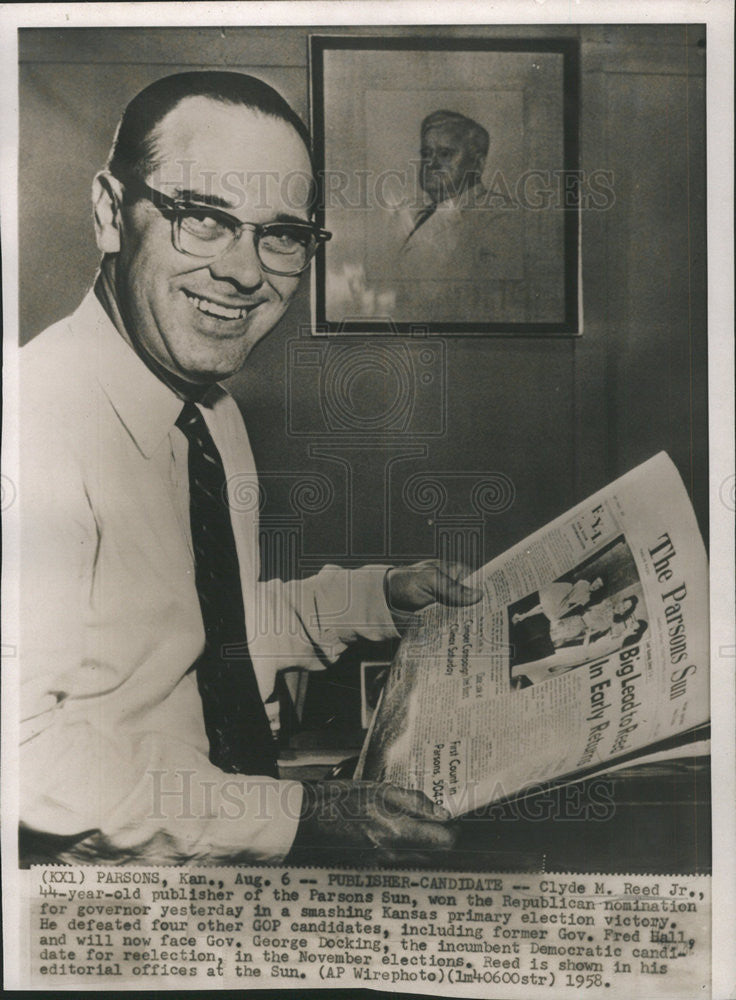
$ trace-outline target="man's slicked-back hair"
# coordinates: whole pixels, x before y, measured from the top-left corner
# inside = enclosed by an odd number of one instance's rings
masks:
[[[294,128],[310,153],[309,134],[303,122],[279,93],[263,81],[245,74],[226,71],[190,71],[161,78],[140,91],[128,104],[119,123],[107,163],[108,168],[113,175],[123,178],[131,174],[143,181],[159,165],[156,144],[157,125],[185,98],[198,96],[233,105],[239,105],[286,122]]]
[[[449,125],[459,129],[464,133],[474,151],[485,158],[489,152],[490,139],[488,131],[476,121],[460,113],[449,110],[438,110],[425,117],[421,123],[420,132],[422,138],[428,129]]]

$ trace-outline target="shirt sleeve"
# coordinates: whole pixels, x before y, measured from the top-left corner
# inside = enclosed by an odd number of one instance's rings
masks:
[[[326,663],[335,661],[350,643],[361,637],[375,642],[399,637],[394,618],[387,605],[384,586],[388,565],[369,565],[352,571],[333,565],[326,565],[315,575],[302,580],[261,579],[258,546],[253,540],[258,538],[258,479],[247,433],[239,408],[230,396],[221,400],[212,417],[212,427],[228,476],[229,500],[240,558],[249,647],[263,698],[271,695],[276,670],[297,666],[309,669],[323,669]]]
[[[154,733],[130,735],[99,728],[93,712],[90,718],[64,719],[64,708],[54,711],[55,719],[20,748],[23,785],[21,820],[26,828],[67,839],[73,844],[53,853],[58,861],[115,864],[251,863],[281,861],[293,842],[300,815],[303,787],[297,782],[239,775],[225,775],[192,745]]]
[[[399,633],[385,597],[384,583],[388,565],[370,565],[352,571],[329,565],[314,576],[301,581],[270,580],[257,585],[248,617],[249,646],[263,696],[270,693],[275,672],[280,669],[297,666],[312,670],[323,669],[328,662],[334,662],[349,644],[360,638],[376,641],[398,638]]]

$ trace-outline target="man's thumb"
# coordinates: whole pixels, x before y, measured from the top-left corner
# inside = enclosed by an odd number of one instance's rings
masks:
[[[439,582],[439,599],[444,603],[451,606],[469,606],[478,603],[482,598],[484,591],[482,585],[468,586],[457,580],[443,574]]]

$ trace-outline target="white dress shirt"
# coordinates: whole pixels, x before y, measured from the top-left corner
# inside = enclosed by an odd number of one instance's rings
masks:
[[[29,829],[81,840],[59,856],[65,860],[173,863],[279,860],[289,851],[299,818],[302,788],[298,783],[225,774],[210,763],[194,663],[204,647],[204,632],[195,582],[189,518],[187,440],[175,424],[183,402],[147,368],[115,328],[92,291],[73,315],[49,328],[21,352],[21,627],[19,647],[22,673],[21,820]],[[299,583],[259,582],[256,470],[239,408],[223,388],[214,385],[200,408],[223,460],[240,569],[250,649],[262,698],[272,694],[277,670],[296,665],[319,670],[359,635],[378,640],[398,635],[383,595],[384,565],[351,571],[330,567]]]

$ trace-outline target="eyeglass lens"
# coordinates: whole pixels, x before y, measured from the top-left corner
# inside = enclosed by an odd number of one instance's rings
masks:
[[[255,229],[255,241],[256,251],[262,264],[271,271],[286,275],[299,273],[307,266],[316,249],[317,241],[309,229],[288,224],[272,223],[265,230]],[[223,255],[239,237],[240,229],[211,213],[188,210],[177,214],[174,220],[174,240],[176,248],[182,252],[195,257],[212,258]]]

